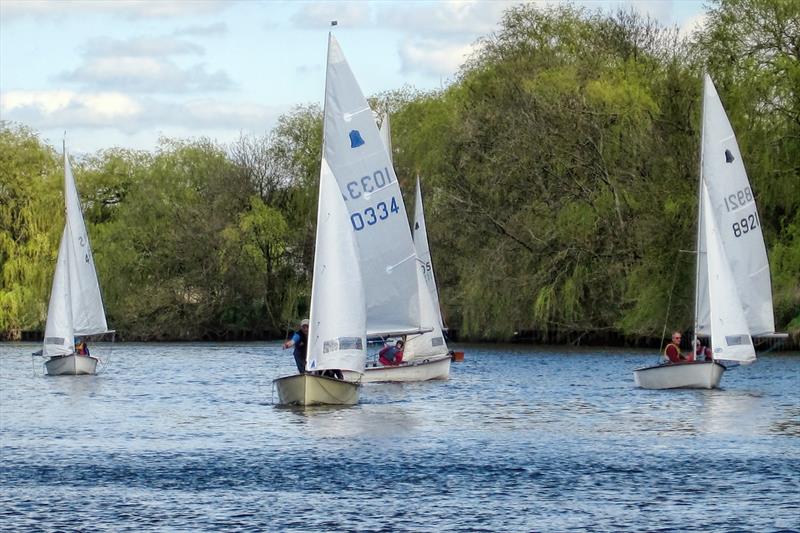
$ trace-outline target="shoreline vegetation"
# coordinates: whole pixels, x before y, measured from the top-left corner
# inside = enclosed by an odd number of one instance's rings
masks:
[[[771,266],[776,330],[790,333],[783,348],[800,347],[800,3],[787,0],[717,0],[707,8],[705,28],[688,37],[628,10],[607,14],[562,4],[543,10],[524,5],[508,9],[497,33],[487,36],[450,86],[430,93],[404,88],[370,98],[373,108],[391,112],[394,162],[409,207],[417,174],[421,177],[430,239],[445,319],[460,341],[516,341],[615,346],[658,346],[664,329],[692,330],[696,217],[702,74],[707,71],[715,82],[735,131],[757,202]],[[308,313],[323,114],[317,105],[301,105],[280,118],[274,130],[224,145],[207,138],[162,140],[153,153],[113,147],[72,161],[109,321],[119,340],[276,340]],[[26,125],[2,121],[0,133],[0,340],[34,340],[43,329],[63,216],[62,168],[59,154]]]

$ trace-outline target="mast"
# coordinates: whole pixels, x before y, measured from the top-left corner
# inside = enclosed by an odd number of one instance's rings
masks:
[[[705,88],[707,81],[707,75],[704,74],[702,91],[703,97],[703,102],[701,114],[701,135],[699,165],[698,173],[697,204],[697,212],[696,251],[695,299],[694,320],[692,343],[691,347],[692,353],[696,355],[696,348],[698,324],[698,313],[700,294],[699,288],[700,286],[699,281],[702,251],[700,250],[701,238],[701,232],[705,230],[700,225],[703,212],[702,190],[703,184],[703,159],[704,155],[705,123],[706,106],[705,97]],[[705,216],[709,216],[706,212]]]

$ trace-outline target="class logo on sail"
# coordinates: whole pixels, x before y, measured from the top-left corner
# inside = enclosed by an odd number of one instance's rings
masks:
[[[351,142],[351,148],[356,148],[361,146],[365,144],[365,142],[362,137],[359,131],[354,129],[349,132],[350,144]]]

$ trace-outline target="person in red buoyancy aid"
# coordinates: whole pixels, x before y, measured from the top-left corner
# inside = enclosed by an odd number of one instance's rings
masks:
[[[672,340],[666,347],[664,353],[665,357],[669,360],[670,363],[676,363],[690,361],[694,361],[694,353],[682,354],[680,350],[680,344],[682,336],[681,332],[675,331],[672,335]]]
[[[394,346],[384,346],[379,353],[379,362],[385,366],[397,366],[402,362],[404,345],[404,340],[398,340]]]

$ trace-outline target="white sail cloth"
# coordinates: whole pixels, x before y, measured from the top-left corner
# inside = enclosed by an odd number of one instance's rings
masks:
[[[706,217],[704,232],[708,246],[707,254],[711,341],[715,358],[746,363],[754,361],[756,357],[736,285],[723,246],[719,228],[716,224],[714,217]],[[711,210],[710,200],[707,188],[703,186],[701,191],[703,203],[707,211]]]
[[[308,354],[306,368],[310,371],[333,369],[350,370],[363,373],[366,359],[366,309],[357,246],[349,220],[349,216],[340,192],[327,161],[323,158],[321,167],[315,255],[310,317]]]
[[[712,322],[708,276],[713,270],[707,257],[711,248],[704,226],[713,223],[718,229],[718,237],[733,279],[733,288],[737,293],[747,325],[746,332],[753,336],[775,333],[769,265],[754,196],[750,186],[733,130],[711,79],[706,74],[704,82],[701,188],[707,189],[709,202],[701,201],[698,223],[698,246],[699,258],[697,288],[697,334],[711,334],[709,327]]]
[[[371,111],[358,85],[335,38],[331,35],[329,39],[324,122],[324,155],[337,182],[349,214],[349,221],[358,245],[366,301],[368,337],[417,331],[421,330],[419,299],[416,274],[416,258],[399,184]]]

